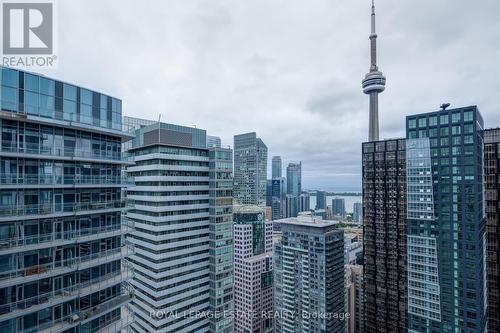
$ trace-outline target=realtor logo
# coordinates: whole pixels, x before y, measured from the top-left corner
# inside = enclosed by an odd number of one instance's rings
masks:
[[[30,68],[37,67],[54,68],[54,63],[57,58],[54,54],[54,36],[55,26],[54,3],[50,0],[38,2],[34,0],[27,2],[19,0],[17,1],[2,1],[2,34],[2,65],[9,67],[19,67]]]

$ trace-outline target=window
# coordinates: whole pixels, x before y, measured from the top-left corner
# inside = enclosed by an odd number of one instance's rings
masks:
[[[66,120],[75,121],[76,119],[76,102],[64,99],[63,102],[63,111],[64,119]]]
[[[408,124],[408,128],[411,129],[415,129],[416,127],[416,119],[409,119]]]
[[[92,92],[86,89],[80,89],[80,98],[81,96],[80,102],[84,104],[91,105],[92,105]]]
[[[449,122],[449,115],[445,114],[447,115],[441,115],[440,118],[440,124],[443,125],[447,125]]]
[[[420,128],[428,126],[427,125],[427,119],[425,118],[420,118],[419,121],[419,126]]]
[[[461,119],[461,114],[460,112],[456,112],[452,114],[452,123],[459,123]]]
[[[474,117],[473,111],[468,111],[464,112],[464,122],[468,122],[473,121],[473,115]]]
[[[37,115],[39,111],[39,94],[28,91],[24,92],[25,103],[24,108],[25,112],[32,114],[36,114]]]
[[[453,126],[452,129],[452,135],[457,135],[461,134],[461,127],[459,126]]]
[[[2,71],[2,79],[1,83],[2,85],[11,87],[16,88],[18,87],[18,72],[14,70],[5,68],[3,68]]]
[[[471,124],[467,124],[465,125],[464,126],[464,133],[467,134],[473,133],[473,125]]]
[[[77,91],[76,87],[68,84],[64,83],[63,88],[63,95],[64,99],[74,101],[78,100],[77,99]]]
[[[443,136],[448,136],[449,134],[449,127],[441,127],[440,131],[440,135]]]
[[[40,93],[43,94],[47,95],[54,96],[55,90],[55,82],[52,80],[45,78],[40,78]]]
[[[27,90],[37,93],[39,93],[39,78],[38,76],[26,73],[24,74],[25,80],[25,82],[24,89]]]
[[[438,122],[437,120],[437,116],[430,116],[429,119],[429,126],[437,126]]]
[[[53,117],[54,111],[54,97],[50,96],[43,95],[39,95],[40,99],[40,110],[39,115],[43,116],[52,117]]]
[[[2,86],[1,99],[2,105],[2,109],[13,111],[17,111],[17,101],[18,91],[17,89],[8,87]]]

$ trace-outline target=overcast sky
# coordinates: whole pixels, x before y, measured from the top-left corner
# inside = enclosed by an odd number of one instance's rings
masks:
[[[362,94],[361,81],[369,66],[370,0],[242,0],[214,1],[169,0],[165,1],[99,0],[58,0],[59,67],[44,74],[122,98],[124,115],[156,120],[161,112],[162,121],[206,129],[209,134],[220,136],[223,142],[232,146],[233,135],[253,131],[268,145],[270,155],[281,155],[286,163],[300,160],[303,164],[303,187],[333,190],[361,187],[361,143],[367,139],[368,97]],[[488,127],[500,127],[500,2],[496,0],[421,0],[417,1],[377,0],[378,65],[387,77],[387,89],[380,97],[380,114],[381,138],[404,137],[404,117],[409,114],[433,111],[443,102],[450,102],[453,106],[478,105]]]

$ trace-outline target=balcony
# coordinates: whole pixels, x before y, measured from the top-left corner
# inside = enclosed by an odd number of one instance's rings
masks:
[[[87,326],[88,322],[117,308],[128,303],[132,298],[134,294],[130,291],[123,288],[120,293],[91,308],[78,310],[62,318],[35,326],[18,333],[59,333],[74,327],[79,326],[83,329]],[[113,328],[113,323],[109,324],[104,324],[103,329],[107,327],[111,329],[117,328],[121,325],[117,323]],[[84,330],[80,330],[80,332],[88,332]],[[116,331],[110,330],[109,332],[118,332]]]
[[[21,217],[33,215],[53,215],[71,215],[74,213],[78,213],[88,211],[112,209],[118,209],[125,208],[125,200],[121,199],[122,200],[113,200],[98,202],[63,203],[52,203],[28,205],[12,205],[0,206],[0,220],[10,220],[15,217]]]
[[[133,268],[124,260],[120,271],[110,273],[69,287],[56,290],[33,297],[15,302],[0,305],[0,320],[7,320],[25,315],[32,312],[38,311],[44,308],[53,306],[74,299],[80,298],[98,291],[126,281],[133,277]]]
[[[131,232],[134,227],[133,221],[130,222],[94,228],[88,228],[62,232],[54,232],[49,234],[45,234],[30,236],[23,236],[1,239],[0,240],[0,255],[21,251],[27,251],[42,248],[60,246],[74,243],[87,242],[96,239],[111,237],[115,235],[123,234]]]
[[[38,187],[42,186],[55,187],[86,187],[84,186],[93,187],[99,186],[108,187],[124,187],[128,185],[134,185],[134,180],[132,177],[112,176],[72,175],[74,176],[40,175],[24,175],[20,176],[16,175],[0,175],[0,187],[13,187],[17,188],[21,186],[26,187]]]
[[[113,249],[88,255],[53,262],[45,264],[32,266],[8,271],[0,272],[0,288],[24,282],[28,282],[66,273],[102,264],[111,261],[125,258],[136,252],[133,244],[126,243],[120,247]]]
[[[2,141],[1,150],[2,153],[10,153],[18,155],[38,155],[56,157],[70,159],[77,158],[89,160],[99,160],[112,161],[125,162],[122,158],[121,151],[119,152],[108,150],[86,150],[68,147],[61,147],[49,146],[37,144],[23,143],[11,141]]]

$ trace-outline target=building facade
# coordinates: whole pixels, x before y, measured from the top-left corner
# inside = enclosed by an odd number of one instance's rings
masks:
[[[132,317],[124,306],[131,300],[133,294],[125,282],[132,276],[132,270],[121,260],[134,250],[125,241],[123,235],[127,230],[122,225],[122,212],[125,206],[122,194],[123,181],[120,170],[124,164],[121,154],[121,141],[129,137],[122,131],[121,116],[121,101],[107,95],[36,74],[0,67],[1,99],[0,124],[0,259],[0,332],[83,332],[98,331],[119,332],[130,324]]]
[[[303,212],[311,210],[310,209],[310,196],[309,192],[302,192],[299,198],[299,212]]]
[[[355,202],[353,205],[353,222],[358,223],[362,223],[363,214],[362,211],[362,203],[358,202]]]
[[[316,204],[315,209],[322,209],[326,210],[327,207],[326,202],[326,192],[324,191],[318,191],[320,190],[316,191]]]
[[[318,220],[311,216],[299,216],[301,217],[284,219],[279,221],[281,232],[275,235],[274,252],[275,288],[275,304],[276,312],[280,315],[276,318],[275,333],[309,332],[314,333],[319,332],[344,333],[346,328],[345,306],[344,242],[343,231],[336,228],[335,223]]]
[[[287,178],[286,176],[287,184],[287,193],[296,197],[299,197],[302,191],[301,168],[301,162],[297,163],[290,163],[287,167]]]
[[[347,313],[351,314],[347,324],[347,333],[364,333],[364,307],[363,284],[363,265],[346,265],[346,299]]]
[[[263,209],[254,205],[246,205],[244,206],[235,206],[234,215],[234,333],[240,333],[253,332],[258,333],[273,332],[273,316],[274,312],[273,295],[272,239],[272,221],[265,221]]]
[[[234,242],[233,231],[233,176],[233,151],[227,147],[223,147],[219,144],[215,145],[208,141],[209,152],[209,233],[210,239],[209,243],[210,293],[210,313],[214,314],[210,319],[210,333],[230,333],[233,329],[233,319],[230,313],[233,309],[233,262],[234,258],[233,251]]]
[[[282,160],[281,156],[273,156],[272,159],[272,177],[273,179],[282,177]]]
[[[136,186],[127,190],[127,198],[133,202],[133,206],[127,213],[127,218],[135,224],[136,228],[128,237],[138,251],[129,260],[137,273],[132,281],[135,291],[135,297],[131,305],[137,319],[131,327],[134,332],[176,332],[185,331],[208,332],[230,332],[232,328],[231,316],[215,318],[200,314],[219,313],[231,310],[232,298],[232,201],[231,182],[232,159],[230,149],[215,147],[207,148],[206,131],[199,129],[163,123],[156,123],[138,130],[127,153],[134,158],[135,164],[127,169],[128,175],[134,178]]]
[[[336,198],[332,199],[332,214],[335,216],[342,217],[340,218],[345,219],[346,216],[345,199],[341,198]]]
[[[486,326],[485,245],[485,231],[486,223],[484,201],[484,139],[483,120],[476,106],[407,116],[407,161],[408,285],[408,306],[409,332],[433,331],[438,332],[485,332]]]
[[[267,147],[261,139],[256,137],[256,133],[253,132],[234,136],[234,198],[237,204],[247,204],[265,207],[266,203],[267,164]]]
[[[276,178],[271,181],[272,183],[271,203],[272,211],[272,220],[276,220],[281,219],[286,217],[286,179],[282,177],[280,178]]]
[[[388,332],[407,333],[407,275],[406,264],[407,260],[406,235],[406,146],[405,139],[362,143],[363,181],[363,228],[364,266],[365,328],[366,332],[383,333]]]
[[[500,332],[500,318],[497,313],[500,313],[500,207],[498,206],[500,195],[500,129],[490,129],[485,131],[485,159],[484,163],[485,167],[485,193],[487,222],[486,229],[486,255],[487,289],[488,309],[487,313],[488,317],[487,327],[490,332]]]

